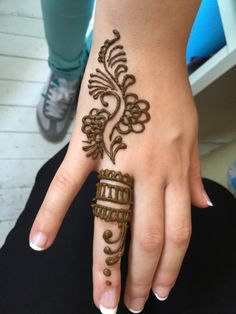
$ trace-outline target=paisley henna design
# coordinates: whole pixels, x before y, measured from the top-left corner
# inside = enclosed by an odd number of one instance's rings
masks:
[[[114,236],[113,232],[108,229],[104,231],[103,238],[107,245],[104,248],[104,252],[107,256],[105,261],[107,266],[103,271],[104,276],[110,277],[112,273],[109,268],[120,260],[124,252],[125,246],[125,240],[126,234],[131,217],[131,212],[133,201],[133,192],[134,180],[132,176],[112,170],[104,169],[106,170],[100,170],[98,177],[100,181],[97,186],[96,196],[92,205],[93,211],[93,215],[107,222],[117,223],[118,231],[118,236]],[[109,286],[113,283],[107,280],[105,284]],[[107,206],[107,204],[114,204],[114,207]]]
[[[93,108],[88,115],[84,116],[82,120],[82,131],[87,135],[87,140],[82,142],[88,144],[82,148],[87,153],[86,156],[95,159],[99,157],[103,158],[104,151],[115,165],[115,156],[119,150],[128,148],[121,135],[128,134],[132,132],[137,133],[142,133],[145,129],[145,123],[150,120],[150,115],[148,111],[150,107],[149,101],[144,100],[140,100],[136,94],[128,93],[127,89],[136,82],[134,75],[127,73],[128,69],[126,55],[123,45],[117,44],[117,42],[120,38],[120,34],[117,30],[113,30],[114,38],[105,41],[98,54],[98,62],[103,64],[103,70],[96,68],[95,74],[90,74],[90,78],[88,82],[89,94],[95,99],[99,98],[103,107],[102,109],[97,109]]]

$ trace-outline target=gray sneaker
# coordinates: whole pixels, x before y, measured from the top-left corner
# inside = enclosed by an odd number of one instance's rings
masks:
[[[43,93],[41,95],[40,101],[37,107],[37,119],[41,130],[43,134],[48,140],[53,141],[58,141],[62,140],[65,135],[68,128],[72,119],[75,109],[82,77],[74,80],[68,80],[56,77],[54,74],[51,74],[49,80],[45,86]]]

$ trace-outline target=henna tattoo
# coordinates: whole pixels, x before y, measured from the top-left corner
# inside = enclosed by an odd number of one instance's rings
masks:
[[[110,275],[111,277],[111,273],[110,269],[106,268],[105,268],[103,272],[105,276],[109,277]]]
[[[112,284],[110,281],[106,281],[106,285],[109,286],[113,285]]]
[[[107,256],[105,262],[108,267],[113,265],[121,259],[125,249],[125,240],[126,234],[131,217],[131,209],[133,202],[133,190],[134,180],[130,175],[112,170],[104,169],[106,170],[100,170],[98,177],[101,181],[97,185],[96,196],[92,205],[93,211],[93,215],[107,222],[117,222],[118,232],[119,230],[118,236],[114,236],[113,232],[108,229],[103,232],[103,238],[107,245],[104,248],[104,252]],[[106,267],[103,271],[104,276],[109,277],[111,276],[111,270]],[[109,204],[114,204],[114,208],[106,205],[106,201]],[[106,281],[106,285],[110,286],[112,281]]]
[[[87,115],[82,118],[82,131],[87,135],[87,140],[82,142],[88,144],[82,148],[87,153],[86,156],[95,159],[99,156],[103,159],[104,151],[115,165],[115,156],[119,150],[128,148],[123,141],[122,135],[128,134],[132,132],[137,133],[142,133],[145,129],[145,125],[150,119],[149,109],[150,105],[148,101],[138,98],[137,94],[131,93],[127,93],[127,89],[136,82],[135,76],[131,74],[127,74],[128,68],[126,64],[127,60],[123,45],[115,44],[120,38],[120,34],[117,30],[113,30],[114,38],[105,41],[98,54],[98,62],[103,64],[104,70],[96,68],[96,74],[90,74],[90,78],[88,82],[89,94],[95,99],[100,98],[103,108],[99,109],[93,108]]]

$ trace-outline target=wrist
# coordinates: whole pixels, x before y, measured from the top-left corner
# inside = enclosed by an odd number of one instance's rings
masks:
[[[135,76],[136,80],[135,84],[129,88],[133,93],[136,90],[144,90],[146,95],[161,95],[163,91],[165,95],[170,93],[171,90],[174,96],[174,90],[186,90],[192,98],[191,90],[189,84],[188,75],[186,67],[185,58],[180,52],[176,53],[170,49],[158,49],[151,50],[145,49],[144,51],[138,50],[127,43],[125,44],[121,33],[120,38],[117,44],[123,46],[126,55],[124,56],[127,60],[126,64],[128,69],[126,74],[131,74]],[[99,38],[95,38],[91,51],[85,75],[88,82],[90,77],[90,73],[95,71],[98,68],[103,68],[103,65],[98,61],[99,53],[107,38],[113,38],[114,34],[111,30],[110,36],[99,35]]]

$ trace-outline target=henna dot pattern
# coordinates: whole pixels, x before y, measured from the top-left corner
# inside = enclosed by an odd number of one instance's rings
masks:
[[[107,268],[106,267],[103,271],[104,275],[107,277],[111,276],[111,270]]]
[[[109,286],[113,285],[112,284],[110,281],[106,281],[106,285]]]
[[[99,171],[98,178],[101,180],[97,184],[96,196],[93,201],[92,206],[94,216],[99,218],[106,222],[112,223],[112,230],[108,229],[105,229],[102,235],[105,245],[103,251],[106,257],[105,262],[106,265],[103,271],[104,276],[110,279],[112,275],[111,268],[116,263],[122,258],[125,248],[125,240],[127,231],[131,218],[131,214],[133,202],[133,191],[134,181],[133,177],[128,174],[124,174],[118,171],[104,169]],[[106,284],[111,283],[111,280],[106,280]]]
[[[127,74],[128,70],[126,54],[123,45],[117,44],[120,39],[120,34],[117,30],[113,30],[114,38],[105,41],[100,50],[98,56],[98,62],[102,64],[103,69],[96,68],[95,73],[90,74],[90,78],[88,82],[89,93],[95,100],[99,99],[102,105],[101,109],[93,108],[87,115],[82,118],[82,131],[87,135],[87,140],[83,141],[86,145],[82,148],[86,152],[86,156],[95,159],[99,157],[103,158],[104,151],[115,165],[115,158],[118,151],[127,148],[126,144],[123,140],[123,136],[132,132],[137,133],[142,133],[145,129],[145,125],[150,119],[149,109],[150,105],[148,101],[139,98],[137,94],[127,92],[128,88],[136,82],[135,76],[131,74]]]

